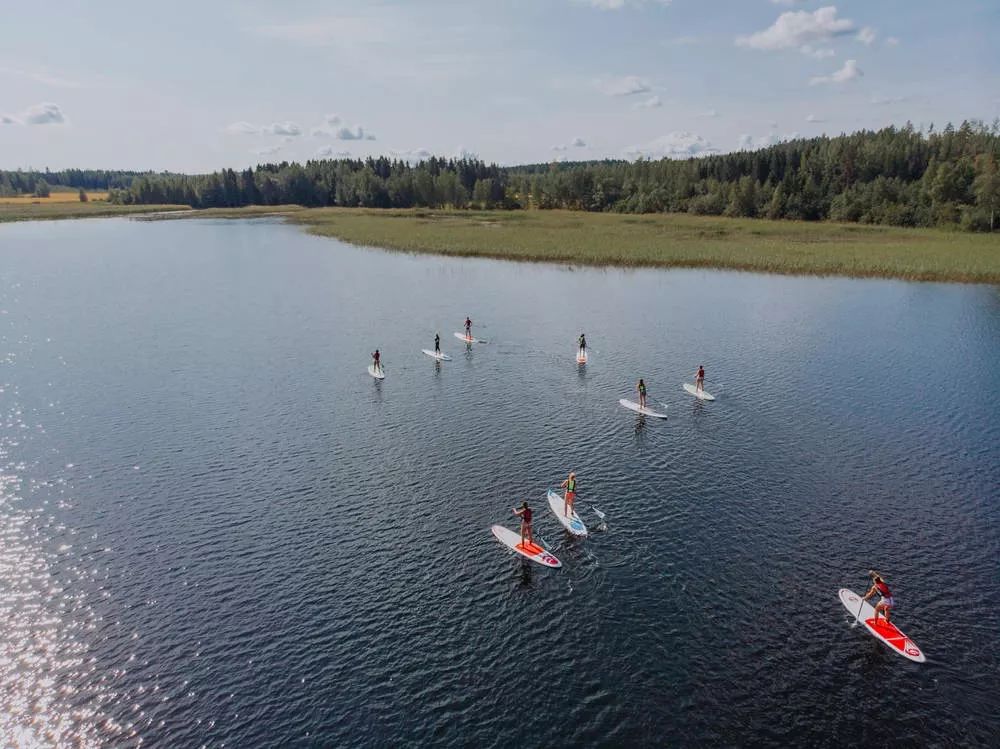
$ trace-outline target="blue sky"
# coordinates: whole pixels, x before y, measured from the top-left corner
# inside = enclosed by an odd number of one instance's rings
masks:
[[[834,134],[913,120],[916,125],[1000,116],[1000,51],[991,37],[1000,27],[998,0],[844,0],[837,2],[794,0],[447,0],[352,2],[338,0],[121,2],[117,0],[48,0],[43,3],[4,2],[0,31],[0,168],[93,167],[203,171],[273,160],[387,153],[409,158],[470,153],[503,164],[590,158],[678,157],[764,145],[786,137]]]

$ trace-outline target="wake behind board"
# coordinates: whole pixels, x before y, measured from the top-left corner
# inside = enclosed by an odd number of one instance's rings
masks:
[[[439,361],[450,361],[453,359],[451,357],[442,353],[435,353],[434,351],[426,349],[422,349],[422,352],[426,355]]]
[[[457,338],[469,344],[474,343],[479,343],[480,341],[474,337],[467,337],[464,333],[456,332],[453,335]]]
[[[620,399],[619,402],[622,406],[630,410],[655,418],[666,419],[667,415],[648,408],[643,408],[637,403],[624,399]]]
[[[378,380],[385,379],[385,374],[383,369],[376,370],[374,364],[370,364],[367,369],[368,373],[374,378]]]
[[[875,623],[875,608],[867,601],[863,601],[861,597],[849,589],[843,588],[839,590],[839,598],[847,610],[875,637],[887,645],[895,652],[912,661],[919,662],[925,662],[925,656],[918,646],[892,623],[887,623],[883,617],[879,617],[877,627]]]
[[[715,397],[703,390],[699,393],[695,385],[684,383],[683,385],[683,389],[690,394],[702,400],[709,401],[714,401]]]
[[[502,543],[518,554],[530,560],[550,568],[561,568],[561,562],[554,556],[538,544],[526,542],[522,545],[520,534],[502,525],[494,525],[490,528],[494,536]]]
[[[571,533],[576,536],[586,537],[588,534],[586,527],[573,508],[571,508],[569,517],[565,514],[564,509],[565,502],[563,497],[551,489],[548,489],[547,496],[550,508],[557,517],[562,525]]]
[[[588,363],[589,359],[588,353],[585,351],[578,351],[576,357],[576,362],[582,365]]]

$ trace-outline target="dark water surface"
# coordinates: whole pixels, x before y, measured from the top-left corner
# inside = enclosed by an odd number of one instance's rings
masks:
[[[106,220],[0,226],[0,742],[4,746],[580,746],[795,745],[995,746],[1000,736],[1000,297],[997,287],[766,276],[715,272],[599,270],[401,255],[348,247],[277,223]],[[929,655],[925,665],[905,661],[855,627],[836,596],[840,586],[861,590],[872,565],[885,573],[898,599],[896,621]],[[524,497],[536,506],[538,530],[565,566],[556,572],[519,562],[488,533]],[[583,518],[596,527],[595,506],[607,514],[607,529],[582,542],[566,537],[544,503],[544,490],[577,470]],[[670,419],[645,422],[617,405],[641,375]],[[680,389],[703,362],[717,402],[701,405]],[[468,313],[489,344],[467,351],[453,336]],[[421,354],[437,330],[454,361],[439,365]],[[376,345],[384,354],[388,378],[378,385],[364,371]],[[574,364],[574,339],[584,330],[594,352],[585,370]]]

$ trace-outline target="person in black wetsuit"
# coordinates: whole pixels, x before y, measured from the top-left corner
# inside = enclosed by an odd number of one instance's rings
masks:
[[[374,367],[374,371],[378,373],[382,373],[382,370],[380,358],[380,353],[377,348],[372,355]]]
[[[440,350],[440,336],[436,332],[434,342],[434,353],[440,355],[441,351]]]

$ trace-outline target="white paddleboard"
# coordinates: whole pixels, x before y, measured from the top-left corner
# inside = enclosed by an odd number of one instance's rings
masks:
[[[582,351],[582,352],[578,350],[576,357],[576,362],[579,364],[584,364],[588,363],[589,359],[588,353],[586,351]]]
[[[655,418],[667,419],[667,415],[648,408],[642,408],[638,403],[625,399],[620,399],[619,402],[624,408]]]
[[[839,589],[839,598],[845,607],[873,636],[889,646],[891,650],[914,662],[925,662],[926,658],[920,648],[891,622],[887,623],[883,617],[879,616],[877,628],[875,624],[875,610],[871,603],[862,600],[861,596],[846,588]]]
[[[510,549],[524,557],[547,567],[554,568],[562,567],[560,561],[537,543],[526,542],[522,546],[520,533],[501,525],[493,525],[490,530],[498,540]]]
[[[479,343],[480,341],[474,337],[467,337],[464,333],[456,332],[453,335],[457,338],[467,343]]]
[[[589,534],[584,524],[575,511],[571,508],[569,517],[564,513],[564,498],[556,492],[549,488],[547,495],[549,506],[560,522],[573,535],[585,537]]]
[[[684,383],[683,385],[683,389],[690,394],[700,399],[707,401],[714,401],[715,397],[703,390],[699,393],[695,385]]]
[[[384,369],[380,368],[379,370],[376,370],[374,364],[370,364],[367,369],[368,373],[374,378],[380,380],[385,379]]]
[[[422,352],[426,355],[437,360],[442,361],[450,361],[453,359],[451,357],[442,353],[435,353],[434,351],[426,349],[422,349]]]

